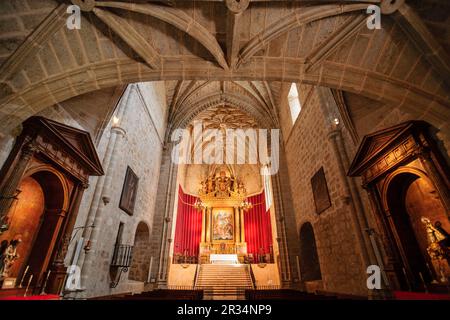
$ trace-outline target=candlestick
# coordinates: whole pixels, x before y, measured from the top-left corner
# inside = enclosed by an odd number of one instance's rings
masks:
[[[421,280],[424,287],[426,293],[428,293],[428,289],[424,280],[423,276],[421,272],[419,272],[419,276]]]
[[[50,274],[51,274],[51,270],[49,270],[45,279],[45,281],[40,294],[42,295],[46,295],[45,290]]]
[[[441,265],[440,266],[440,274],[441,276],[440,281],[441,283],[445,283],[447,282],[447,278],[446,277],[443,269]]]
[[[29,265],[28,264],[24,272],[19,285],[19,288],[22,288],[22,285],[26,275],[29,269]]]
[[[30,285],[33,278],[33,275],[31,275],[28,281],[28,282],[25,293],[24,292],[24,297],[28,296],[27,295],[28,290]]]

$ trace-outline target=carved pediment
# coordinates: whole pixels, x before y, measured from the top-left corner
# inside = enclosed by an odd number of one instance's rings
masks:
[[[83,167],[86,173],[99,176],[104,174],[102,166],[97,154],[96,150],[89,133],[86,131],[79,129],[39,116],[32,116],[23,123],[24,130],[29,132],[32,136],[34,131],[35,132],[44,139],[49,141],[54,146],[63,150],[71,156],[79,165]]]
[[[359,176],[370,167],[373,163],[393,150],[393,148],[408,136],[418,129],[423,129],[428,126],[426,122],[420,121],[409,121],[365,136],[362,141],[359,147],[355,157],[349,169],[348,174],[350,176]]]

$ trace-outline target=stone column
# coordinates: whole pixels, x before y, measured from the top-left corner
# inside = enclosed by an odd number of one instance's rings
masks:
[[[337,141],[340,137],[340,130],[337,129],[330,132],[328,136],[338,165],[339,171],[339,175],[344,187],[345,197],[350,210],[350,214],[351,220],[355,234],[356,242],[361,255],[361,261],[363,269],[365,269],[371,264],[365,243],[364,236],[358,215],[356,211],[355,205],[351,196],[349,183],[347,179],[346,170],[343,163],[342,154]]]
[[[83,227],[82,238],[88,241],[84,244],[86,249],[90,249],[91,245],[90,239],[94,227],[99,228],[102,226],[100,225],[95,225],[95,218],[97,213],[104,204],[102,202],[102,197],[105,186],[105,178],[108,173],[112,174],[110,165],[112,156],[115,151],[117,135],[115,130],[111,129],[111,133],[109,138],[104,156],[103,155],[102,166],[106,175],[98,177],[95,187],[87,216]],[[116,115],[120,122],[123,118],[125,113],[126,107],[128,104],[131,93],[134,89],[134,85],[129,85],[125,92],[120,100],[116,113]],[[82,272],[82,276],[81,283],[84,288],[89,275],[86,270],[83,274],[83,269],[87,266],[85,263],[86,251],[82,250],[77,260]],[[75,246],[72,250],[76,250]]]
[[[371,229],[365,208],[362,202],[361,196],[354,179],[348,177],[347,172],[350,162],[339,122],[337,124],[333,121],[337,118],[339,111],[333,96],[329,88],[318,88],[321,102],[320,105],[325,117],[329,122],[329,127],[330,131],[328,137],[333,150],[338,167],[339,173],[339,177],[343,185],[345,195],[344,197],[349,208],[351,220],[355,234],[356,241],[360,252],[361,261],[363,272],[365,273],[367,266],[377,263],[375,249],[370,238],[370,231]],[[378,293],[370,289],[368,293],[372,297]]]
[[[81,254],[79,258],[79,264],[81,267],[81,283],[84,290],[91,272],[91,268],[96,256],[95,252],[98,250],[97,243],[99,233],[104,224],[103,214],[105,202],[109,197],[112,178],[115,174],[114,169],[118,155],[121,151],[121,143],[126,133],[124,129],[115,124],[111,128],[111,133],[103,160],[102,165],[105,171],[105,175],[98,178],[93,197],[84,228],[82,237],[87,240],[85,245],[85,249]],[[123,121],[124,114],[130,98],[131,94],[134,90],[134,85],[130,85],[127,89],[120,102],[116,115],[119,121]]]
[[[116,173],[114,169],[116,166],[118,156],[122,150],[121,145],[126,133],[124,129],[114,125],[111,129],[111,134],[117,136],[114,142],[114,146],[112,149],[108,170],[105,175],[103,186],[101,193],[101,198],[104,202],[99,204],[95,213],[92,230],[85,250],[85,256],[82,268],[81,277],[82,285],[85,289],[88,277],[95,271],[92,268],[96,257],[100,257],[97,253],[99,249],[98,240],[100,233],[106,224],[104,217],[106,204],[110,196],[112,180]]]
[[[393,269],[390,265],[394,259],[391,250],[393,245],[387,235],[389,231],[384,220],[384,215],[380,208],[377,198],[376,191],[374,186],[367,186],[366,190],[368,194],[370,206],[375,215],[379,225],[380,233],[379,233],[373,228],[368,230],[368,233],[372,242],[372,247],[374,248],[376,257],[377,263],[380,266],[383,277],[385,295],[390,296],[391,285],[385,269]],[[385,265],[385,261],[382,257],[386,257],[387,268]],[[391,246],[385,249],[385,245]]]
[[[105,180],[105,176],[109,170],[112,155],[116,144],[116,140],[117,136],[114,132],[113,128],[111,128],[111,132],[105,153],[103,158],[102,165],[105,172],[104,176],[99,177],[95,186],[93,198],[89,210],[85,224],[85,228],[82,235],[85,239],[89,238],[91,231],[91,227],[93,223],[95,218],[95,214],[100,204]],[[134,85],[130,85],[126,90],[123,96],[120,101],[116,115],[119,119],[123,119],[126,107],[128,105],[129,99],[134,88]]]
[[[291,287],[291,272],[289,255],[287,234],[285,216],[284,211],[281,191],[279,178],[278,174],[272,178],[272,184],[274,199],[276,219],[277,221],[277,236],[276,240],[278,245],[279,255],[279,265],[280,269],[279,271],[281,275],[280,279],[284,287]]]
[[[160,208],[160,214],[156,217],[157,213],[155,211],[154,228],[159,231],[159,240],[153,244],[157,247],[154,250],[158,252],[157,277],[158,286],[163,287],[167,286],[169,257],[170,251],[170,246],[173,217],[174,211],[175,197],[177,197],[178,191],[176,183],[177,177],[177,166],[172,161],[172,150],[174,145],[170,142],[166,142],[163,151],[163,156],[161,164],[161,171],[158,186],[158,193],[155,207]]]
[[[17,189],[30,160],[34,154],[37,149],[33,142],[29,142],[23,146],[18,160],[14,165],[12,172],[6,177],[6,180],[2,187],[0,191],[0,234],[7,230],[9,228],[7,218],[10,208],[13,202],[16,198]]]

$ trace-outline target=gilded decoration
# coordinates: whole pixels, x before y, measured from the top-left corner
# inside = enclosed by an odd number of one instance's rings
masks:
[[[246,189],[243,182],[236,178],[231,169],[226,166],[219,166],[210,171],[208,177],[201,182],[201,187],[199,191],[199,198],[196,204],[197,208],[202,210],[203,214],[202,233],[200,248],[200,259],[201,263],[210,263],[209,258],[211,254],[236,254],[241,262],[243,262],[247,253],[247,246],[245,241],[244,224],[244,212],[253,206],[248,202]]]

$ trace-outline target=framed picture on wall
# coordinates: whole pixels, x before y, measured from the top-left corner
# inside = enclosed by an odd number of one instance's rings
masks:
[[[119,204],[119,208],[123,210],[130,215],[133,215],[134,211],[135,204],[139,180],[137,176],[128,165],[127,169]]]
[[[319,214],[331,206],[330,198],[324,171],[322,166],[314,175],[311,179],[311,184],[314,200],[317,215]]]

